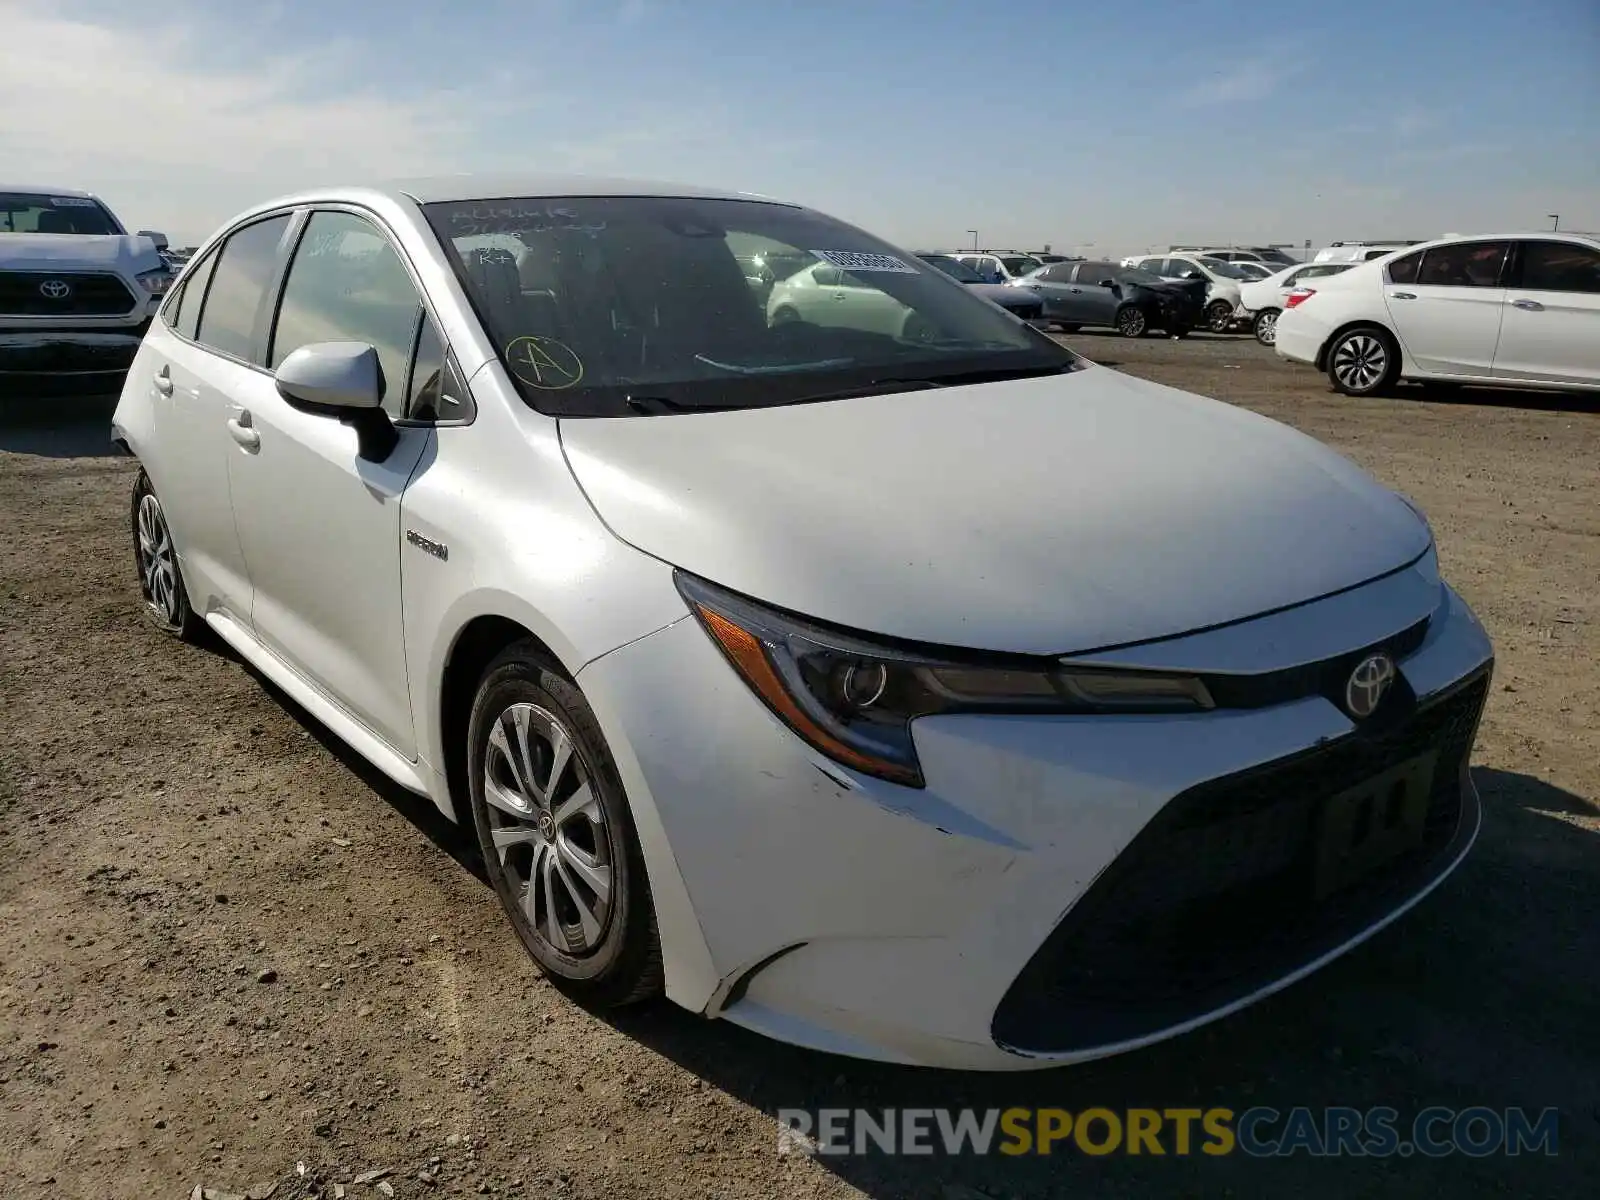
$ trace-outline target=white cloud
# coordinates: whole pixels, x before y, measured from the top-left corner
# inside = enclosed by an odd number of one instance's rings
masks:
[[[341,178],[417,174],[454,169],[486,104],[493,105],[492,80],[470,93],[411,85],[386,91],[344,83],[356,74],[358,48],[335,44],[296,54],[265,52],[216,66],[218,48],[231,45],[195,22],[119,27],[42,12],[37,5],[0,0],[0,111],[11,115],[0,128],[0,158],[9,181],[95,187],[131,223],[161,222],[183,240],[197,239],[240,207],[278,192]]]
[[[1270,97],[1294,73],[1294,64],[1264,58],[1245,61],[1219,72],[1191,88],[1183,94],[1184,102],[1194,106],[1220,105],[1259,101]]]

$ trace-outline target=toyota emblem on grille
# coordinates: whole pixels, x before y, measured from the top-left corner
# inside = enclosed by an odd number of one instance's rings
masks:
[[[41,295],[48,299],[55,300],[62,300],[70,296],[72,290],[70,284],[63,280],[57,279],[47,279],[39,284],[38,289]]]
[[[1345,701],[1348,712],[1357,719],[1366,719],[1376,710],[1395,676],[1395,664],[1389,656],[1380,653],[1371,655],[1361,661],[1350,674],[1345,690]]]

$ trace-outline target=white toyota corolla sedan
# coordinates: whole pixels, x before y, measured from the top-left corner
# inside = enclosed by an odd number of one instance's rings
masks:
[[[907,1063],[999,1070],[1094,1058],[1186,1031],[1283,987],[1370,936],[1430,892],[1468,852],[1481,817],[1466,769],[1492,666],[1485,630],[1441,577],[1429,525],[1413,506],[1316,441],[1255,414],[1092,365],[898,248],[815,211],[761,197],[608,180],[459,178],[401,186],[334,189],[279,199],[238,216],[192,259],[138,353],[114,418],[116,439],[139,460],[131,529],[146,606],[161,629],[188,638],[207,626],[379,769],[473,828],[509,921],[541,968],[579,1000],[609,1006],[654,995],[809,1048]],[[900,326],[776,320],[738,263],[754,254],[797,267],[820,261],[917,315]]]

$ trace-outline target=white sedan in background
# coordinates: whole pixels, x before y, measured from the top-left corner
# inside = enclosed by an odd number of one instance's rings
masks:
[[[1292,289],[1276,322],[1275,346],[1279,356],[1325,369],[1335,389],[1349,395],[1374,395],[1402,379],[1434,384],[1473,384],[1600,391],[1600,238],[1579,234],[1532,233],[1449,238],[1426,243]]]
[[[179,280],[132,363],[112,426],[137,461],[129,538],[148,615],[163,632],[185,638],[207,627],[380,771],[474,830],[488,880],[521,944],[561,989],[599,1007],[664,995],[691,1011],[832,1053],[946,1067],[1018,1069],[1103,1056],[1188,1031],[1304,977],[1416,905],[1458,865],[1478,834],[1481,809],[1466,768],[1493,663],[1485,630],[1442,578],[1429,524],[1416,508],[1323,444],[1257,414],[1091,364],[910,255],[821,213],[772,200],[636,181],[459,176],[405,185],[322,189],[257,205],[216,233]],[[828,298],[769,313],[744,264],[814,258],[885,296],[843,322],[832,275],[782,291]]]
[[[1350,263],[1319,263],[1315,264],[1299,264],[1281,269],[1268,277],[1240,284],[1241,304],[1250,315],[1251,328],[1258,341],[1269,346],[1274,344],[1277,319],[1294,289],[1313,279],[1341,273],[1356,264]]]

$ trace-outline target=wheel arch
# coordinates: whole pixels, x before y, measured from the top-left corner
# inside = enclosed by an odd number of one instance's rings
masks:
[[[470,824],[467,729],[477,688],[490,662],[508,646],[528,640],[552,670],[576,686],[592,708],[622,776],[628,804],[645,861],[646,878],[655,906],[668,998],[690,1010],[702,1012],[718,982],[709,949],[652,795],[625,740],[620,743],[609,735],[614,719],[602,697],[587,692],[577,677],[586,663],[566,659],[530,626],[535,622],[508,615],[519,607],[509,602],[478,610],[463,621],[447,647],[436,692],[435,728],[440,739],[438,767],[457,822]],[[685,619],[675,615],[669,624]]]
[[[1395,332],[1379,321],[1368,318],[1360,318],[1345,322],[1333,329],[1323,341],[1317,352],[1315,366],[1320,371],[1326,371],[1328,353],[1333,344],[1344,335],[1358,329],[1371,329],[1386,336],[1398,353],[1403,354],[1403,349]]]
[[[496,613],[482,613],[471,618],[456,633],[445,656],[438,692],[438,727],[445,784],[457,819],[462,821],[469,812],[467,770],[467,728],[477,689],[489,664],[506,648],[521,641],[529,641],[551,669],[575,685],[573,673],[543,639],[518,620]]]

